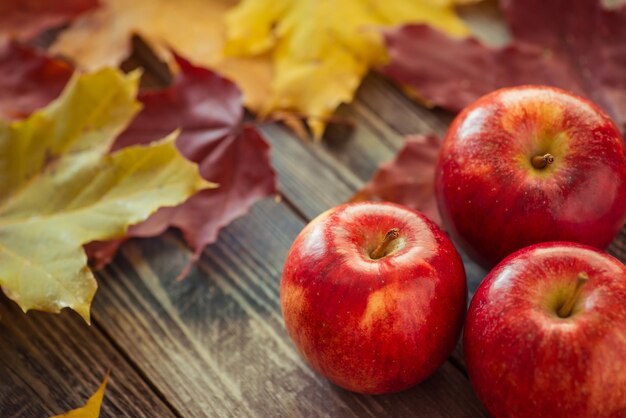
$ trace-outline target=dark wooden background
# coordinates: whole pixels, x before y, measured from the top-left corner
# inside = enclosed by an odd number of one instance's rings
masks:
[[[344,391],[312,372],[298,356],[283,327],[279,303],[279,286],[282,264],[293,239],[307,222],[323,211],[346,201],[373,175],[379,163],[390,160],[402,146],[405,134],[444,133],[453,115],[439,110],[428,110],[409,99],[401,90],[374,72],[365,79],[353,104],[342,106],[336,114],[354,121],[353,130],[341,125],[331,126],[321,143],[298,140],[284,127],[272,124],[261,129],[272,146],[272,159],[278,175],[281,198],[262,201],[247,215],[221,231],[218,242],[206,250],[197,266],[183,282],[173,280],[191,257],[179,234],[173,230],[157,238],[131,241],[124,246],[113,264],[97,275],[99,286],[92,309],[93,326],[89,327],[73,312],[56,315],[34,312],[24,315],[15,304],[0,295],[0,417],[45,417],[81,406],[99,385],[108,368],[111,372],[101,417],[432,417],[482,417],[487,415],[470,387],[459,348],[431,378],[406,392],[383,396],[363,396]],[[477,16],[471,25],[494,43],[506,37],[492,3],[468,9]],[[469,261],[466,265],[471,294],[485,273]],[[624,260],[626,238],[622,233],[611,249]]]

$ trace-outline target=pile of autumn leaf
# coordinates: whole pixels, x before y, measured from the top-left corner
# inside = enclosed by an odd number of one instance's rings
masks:
[[[243,122],[243,104],[262,117],[279,114],[296,120],[304,118],[315,136],[322,135],[325,120],[341,102],[350,101],[367,69],[385,62],[386,56],[380,28],[405,22],[426,22],[459,36],[468,32],[447,0],[342,1],[340,8],[332,2],[279,0],[245,0],[238,4],[221,0],[139,0],[131,2],[116,0],[67,0],[51,2],[0,2],[0,113],[4,119],[0,128],[0,284],[5,294],[25,311],[35,309],[56,312],[69,306],[89,322],[89,307],[97,286],[87,261],[98,267],[110,261],[121,243],[129,237],[156,236],[171,226],[179,228],[197,258],[205,246],[215,240],[220,228],[242,214],[258,199],[275,193],[275,176],[268,157],[269,147],[254,126]],[[130,56],[133,35],[138,35],[175,72],[171,85],[159,89],[138,91],[140,72],[124,73],[118,69]]]
[[[214,241],[220,229],[245,212],[256,200],[275,193],[275,174],[270,164],[269,147],[254,125],[244,122],[244,105],[260,117],[278,117],[292,123],[304,118],[314,136],[322,136],[326,120],[341,102],[350,102],[367,70],[376,66],[423,102],[457,111],[482,94],[502,86],[530,83],[558,85],[592,98],[624,126],[626,112],[626,7],[618,5],[609,10],[598,0],[502,0],[502,10],[513,37],[509,44],[492,48],[471,37],[465,24],[455,13],[453,0],[344,0],[340,2],[312,0],[183,0],[174,2],[167,0],[67,0],[51,2],[0,2],[0,196],[0,284],[5,294],[23,308],[55,312],[69,306],[87,320],[96,284],[86,259],[99,267],[110,261],[121,243],[129,237],[157,236],[170,226],[179,228],[197,258],[205,246]],[[396,160],[383,168],[354,199],[390,199],[425,211],[434,219],[439,218],[432,197],[432,166],[440,143],[437,137],[410,138]],[[175,73],[168,87],[138,91],[140,72],[123,73],[119,68],[131,55],[132,37],[138,35]]]

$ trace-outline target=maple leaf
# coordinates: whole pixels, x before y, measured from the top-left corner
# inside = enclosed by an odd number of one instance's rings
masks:
[[[174,208],[162,208],[145,222],[130,228],[125,239],[132,237],[146,237],[158,235],[170,226],[180,228],[188,244],[195,250],[194,258],[198,257],[205,247],[216,240],[219,230],[233,220],[245,214],[256,201],[276,192],[275,175],[270,163],[269,146],[254,127],[242,124],[243,110],[240,92],[233,83],[206,69],[194,66],[179,56],[175,58],[182,72],[176,76],[171,86],[165,89],[140,93],[139,98],[145,107],[134,121],[115,143],[114,148],[118,149],[134,144],[151,142],[156,138],[178,127],[182,130],[177,142],[179,151],[190,160],[199,164],[201,176],[218,183],[220,188],[203,191],[191,197],[183,204]],[[110,261],[123,240],[102,243],[93,243],[87,247],[90,258],[94,258],[98,268]]]
[[[350,202],[367,201],[388,201],[398,203],[420,211],[434,222],[441,226],[442,222],[436,204],[434,189],[435,166],[440,147],[440,141],[437,135],[430,135],[410,136],[406,138],[405,144],[393,161],[382,164],[369,182],[356,194],[351,198]]]
[[[46,1],[34,0],[6,1],[0,1],[0,41],[4,41],[7,39],[28,40],[36,35],[43,30],[52,27],[66,23],[82,13],[94,8],[98,5],[98,0],[64,0]]]
[[[465,26],[454,13],[452,0],[374,0],[367,2],[360,0],[345,0],[341,2],[310,0],[245,0],[234,8],[235,2],[224,0],[187,0],[173,2],[169,0],[103,0],[103,7],[78,19],[67,31],[63,32],[51,50],[72,58],[82,67],[89,68],[118,64],[130,54],[130,34],[137,33],[163,57],[168,58],[170,47],[196,63],[216,70],[235,81],[244,92],[246,106],[266,116],[276,110],[296,111],[309,117],[309,123],[317,137],[323,132],[325,118],[342,102],[349,102],[369,67],[385,63],[386,55],[377,27],[409,22],[428,22],[452,34],[461,35],[468,33]],[[228,12],[227,25],[223,20]]]
[[[157,207],[178,204],[190,195],[210,185],[198,176],[197,167],[182,157],[175,148],[173,135],[152,145],[131,147],[107,155],[113,140],[127,125],[140,106],[135,100],[138,82],[138,72],[124,77],[118,70],[104,69],[98,72],[74,77],[59,98],[44,109],[33,113],[28,119],[11,122],[0,122],[0,285],[7,296],[17,302],[24,311],[35,309],[56,312],[65,307],[74,308],[88,323],[90,304],[96,289],[95,279],[87,266],[82,245],[93,240],[115,238],[123,235],[129,225],[144,221]]]
[[[52,58],[41,52],[27,46],[11,42],[12,43],[0,44],[0,92],[0,118],[7,119],[14,119],[26,117],[35,110],[45,105],[58,96],[74,72],[70,65],[61,60]]]
[[[295,110],[309,117],[308,123],[316,137],[321,136],[325,126],[324,118],[328,116],[343,102],[350,102],[367,70],[386,61],[386,54],[375,27],[395,25],[405,22],[427,22],[454,35],[463,35],[468,32],[460,19],[453,13],[452,2],[417,0],[408,2],[404,0],[384,0],[364,2],[360,0],[345,0],[341,2],[312,0],[245,0],[228,14],[228,40],[226,46],[226,54],[241,56],[252,56],[271,52],[274,72],[271,94],[260,111],[267,114],[275,110]]]
[[[104,396],[104,394],[108,380],[109,373],[108,372],[101,384],[94,394],[90,397],[84,406],[67,412],[60,415],[56,415],[50,418],[98,418],[100,414],[100,411]]]
[[[587,97],[599,105],[624,128],[626,120],[626,4],[607,10],[600,0],[507,0],[502,2],[503,11],[514,38],[512,42],[502,47],[492,48],[475,39],[453,39],[440,32],[424,26],[405,26],[386,32],[385,37],[391,60],[384,72],[419,95],[435,104],[453,111],[458,111],[484,94],[501,87],[525,84],[545,84],[560,87]]]
[[[164,0],[101,0],[101,7],[83,15],[66,30],[61,33],[49,51],[70,58],[81,68],[92,70],[108,66],[116,67],[131,55],[132,48],[131,39],[134,34],[140,35],[160,57],[172,63],[174,59],[172,50],[190,59],[197,65],[214,69],[234,80],[244,92],[246,105],[254,110],[258,109],[269,94],[272,72],[271,63],[268,57],[235,58],[223,56],[222,51],[225,40],[226,29],[223,18],[227,11],[237,4],[237,0],[182,0],[178,1]]]

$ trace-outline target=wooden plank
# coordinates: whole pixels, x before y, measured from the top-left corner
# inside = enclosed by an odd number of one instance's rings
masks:
[[[106,417],[132,416],[137,417],[173,417],[172,412],[117,351],[96,327],[89,327],[75,314],[65,311],[60,316],[32,311],[25,316],[15,304],[0,295],[0,417],[26,417],[49,416],[82,406],[99,386],[107,370],[111,368],[111,374],[107,388],[101,416]]]
[[[183,416],[321,416],[340,417],[363,416],[406,416],[419,411],[430,417],[467,416],[485,416],[464,375],[447,363],[426,383],[401,394],[375,397],[358,395],[339,389],[310,370],[296,353],[284,329],[279,308],[279,281],[283,261],[293,240],[305,223],[284,204],[267,200],[256,205],[248,216],[233,223],[221,233],[218,243],[209,247],[197,268],[182,283],[173,280],[187,261],[189,254],[176,234],[171,233],[156,239],[132,241],[125,246],[114,264],[102,274],[103,285],[94,308],[94,316],[101,327],[114,336],[123,350]]]
[[[342,166],[337,167],[328,153],[324,153],[319,150],[320,145],[302,141],[291,134],[282,126],[272,124],[261,128],[265,137],[272,145],[272,163],[278,174],[278,180],[279,190],[309,218],[313,218],[323,211],[337,204],[350,198],[361,182],[352,172]]]
[[[401,135],[425,133],[436,133],[443,136],[454,116],[449,112],[439,109],[430,109],[421,105],[405,95],[397,85],[375,72],[371,72],[365,79],[358,91],[355,102],[368,107],[376,116]]]
[[[29,417],[51,415],[52,411],[47,407],[45,402],[34,389],[30,387],[26,381],[12,370],[3,366],[0,369],[0,416],[7,417]]]
[[[354,105],[342,105],[336,113],[338,116],[348,118],[356,122],[352,131],[350,132],[338,125],[329,126],[320,146],[333,156],[333,164],[337,164],[347,167],[359,180],[359,186],[363,181],[367,181],[378,166],[378,162],[392,159],[399,144],[393,144],[381,140],[379,131],[372,129],[357,112]],[[397,139],[400,143],[404,140],[399,136]]]

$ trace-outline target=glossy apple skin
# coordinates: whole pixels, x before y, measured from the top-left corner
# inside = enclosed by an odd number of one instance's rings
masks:
[[[379,394],[400,391],[418,383],[433,373],[449,356],[459,337],[466,308],[467,292],[465,274],[461,259],[447,236],[433,223],[420,213],[398,205],[387,203],[364,202],[339,206],[322,214],[309,223],[295,240],[284,265],[280,292],[281,306],[287,330],[299,352],[312,368],[343,388],[360,393]],[[390,255],[374,260],[368,256],[391,228],[400,228],[399,246]]]
[[[554,418],[565,417],[613,418],[626,417],[626,268],[620,261],[594,248],[573,243],[558,242],[533,245],[509,256],[490,272],[473,297],[465,324],[464,339],[465,360],[472,384],[482,402],[494,417]],[[574,309],[574,314],[568,318],[560,318],[555,311],[573,290],[580,272],[588,273],[589,278]]]
[[[438,205],[447,229],[455,242],[483,267],[490,268],[515,250],[540,242],[555,241],[573,241],[605,249],[623,225],[626,213],[626,153],[623,139],[616,125],[596,106],[587,100],[562,90],[543,86],[524,86],[498,90],[481,98],[461,112],[451,125],[443,143],[437,165],[435,185]],[[553,154],[554,163],[543,169],[535,169],[530,162],[533,155]]]

